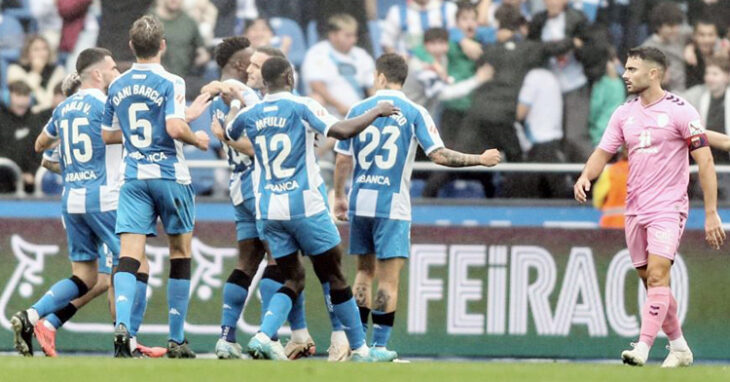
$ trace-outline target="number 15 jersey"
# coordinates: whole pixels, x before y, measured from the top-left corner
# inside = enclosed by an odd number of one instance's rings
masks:
[[[398,114],[377,120],[357,136],[338,142],[334,150],[341,154],[352,156],[355,162],[349,206],[350,214],[366,217],[386,218],[411,221],[410,188],[410,181],[417,143],[421,146],[427,155],[433,151],[444,146],[432,119],[426,110],[408,99],[402,92],[393,90],[379,90],[376,95],[364,100],[352,107],[346,118],[356,117],[376,106],[378,102],[390,102],[402,111]]]
[[[122,170],[125,181],[154,179],[171,180],[181,184],[191,184],[191,178],[183,154],[183,143],[172,139],[166,131],[166,120],[176,118],[185,120],[185,83],[181,78],[166,71],[158,64],[144,64],[134,63],[132,68],[123,74],[110,84],[102,125],[103,129],[111,131],[121,130],[124,137],[125,158]]]
[[[314,140],[317,133],[326,135],[331,125],[338,121],[313,99],[291,95],[288,91],[266,95],[262,101],[241,111],[225,130],[229,139],[236,141],[244,134],[253,142],[255,156],[255,170],[253,180],[257,201],[257,218],[269,220],[291,220],[304,217],[310,217],[327,210],[326,192],[314,151]]]

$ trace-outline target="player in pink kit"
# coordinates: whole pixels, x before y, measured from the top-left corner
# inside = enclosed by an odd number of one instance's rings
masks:
[[[627,245],[634,265],[647,288],[647,299],[642,310],[642,318],[639,342],[621,354],[624,363],[641,367],[645,362],[660,328],[669,336],[669,353],[661,367],[689,366],[693,361],[692,353],[683,336],[677,313],[677,303],[670,290],[670,269],[682,235],[688,212],[687,190],[689,178],[688,152],[699,166],[699,175],[704,196],[706,241],[715,249],[719,249],[726,237],[716,207],[717,183],[713,160],[698,112],[684,100],[662,89],[661,82],[667,67],[666,58],[662,52],[654,48],[637,48],[630,51],[623,77],[629,93],[639,95],[616,109],[598,147],[591,156],[574,187],[575,199],[584,204],[592,181],[599,175],[608,161],[624,143],[627,147],[629,155],[629,171],[625,229]]]

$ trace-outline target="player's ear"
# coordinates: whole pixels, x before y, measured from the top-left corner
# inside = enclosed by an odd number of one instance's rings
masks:
[[[128,43],[128,45],[133,54],[136,56],[136,53],[132,42],[131,39]]]
[[[160,55],[163,56],[167,48],[166,41],[166,39],[162,39],[161,41],[160,48]]]
[[[294,81],[293,70],[289,70],[286,77],[287,79],[287,85],[292,87],[293,89],[294,85]]]

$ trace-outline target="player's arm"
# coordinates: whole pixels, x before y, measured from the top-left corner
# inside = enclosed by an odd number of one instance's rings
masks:
[[[102,139],[107,145],[114,144],[119,144],[123,143],[123,134],[120,128],[118,118],[115,117],[115,107],[112,101],[112,97],[108,97],[105,105],[101,128],[102,132]]]
[[[493,167],[501,161],[501,155],[497,149],[490,149],[486,150],[481,154],[468,154],[442,147],[431,152],[428,156],[431,161],[439,165],[458,168],[459,167],[467,167],[478,166]]]
[[[38,136],[35,142],[35,151],[38,153],[42,152],[51,148],[58,138],[51,137],[44,129]]]
[[[341,115],[345,115],[348,111],[348,107],[344,104],[335,96],[327,90],[327,86],[325,82],[321,81],[310,81],[309,85],[313,93],[317,95],[325,104],[333,106]]]
[[[123,135],[121,131],[121,130],[112,131],[108,130],[102,130],[102,139],[107,145],[112,144],[119,144],[123,143]]]
[[[334,176],[335,208],[335,216],[338,220],[347,221],[348,202],[345,187],[348,179],[352,174],[354,163],[352,155],[344,154],[339,149],[336,158]]]
[[[44,158],[42,161],[41,165],[45,168],[52,172],[59,174],[61,173],[60,164],[59,162],[50,161],[50,160]]]
[[[574,197],[581,204],[587,202],[587,192],[590,191],[591,186],[591,182],[599,176],[608,162],[614,154],[597,147],[589,158],[580,176],[574,186]]]
[[[706,239],[713,249],[719,249],[724,242],[725,236],[721,221],[717,212],[717,181],[713,158],[709,147],[704,146],[693,150],[690,153],[699,168],[699,175],[700,183],[703,193],[706,219],[705,223]]]
[[[165,90],[166,99],[165,106],[166,132],[171,138],[196,147],[203,151],[207,151],[208,146],[210,139],[204,131],[193,132],[187,122],[188,118],[192,116],[185,106],[185,82],[180,78],[176,78]],[[202,95],[196,98],[196,102],[201,102],[205,103],[207,108],[208,99],[203,102],[204,96]]]
[[[400,112],[400,110],[392,104],[387,102],[380,102],[375,107],[356,117],[339,121],[331,125],[327,132],[327,136],[340,140],[346,139],[357,135],[375,121],[378,117],[386,117]]]
[[[204,131],[200,131],[193,133],[190,127],[184,120],[177,118],[171,118],[166,120],[166,130],[169,136],[172,138],[194,146],[203,151],[207,151],[210,138],[208,136]]]
[[[730,136],[714,131],[706,130],[705,133],[707,136],[709,143],[712,148],[719,149],[725,151],[730,151]]]
[[[185,120],[188,124],[196,119],[207,109],[211,102],[210,100],[211,96],[208,92],[203,92],[195,98],[195,99],[185,110]]]

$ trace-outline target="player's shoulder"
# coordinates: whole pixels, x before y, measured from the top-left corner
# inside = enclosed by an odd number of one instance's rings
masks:
[[[175,74],[171,73],[166,70],[161,66],[153,68],[151,72],[159,76],[164,80],[174,85],[184,85],[185,83],[182,77]]]
[[[85,98],[93,103],[97,105],[99,104],[104,105],[107,99],[107,95],[99,89],[92,89],[85,93]]]
[[[125,82],[129,81],[131,78],[133,70],[132,67],[119,75],[118,77],[111,81],[108,87],[108,93],[111,94],[113,90],[120,86],[124,86]]]
[[[682,97],[676,94],[668,92],[665,99],[665,102],[669,103],[673,110],[680,112],[694,111],[696,109],[691,104]]]

